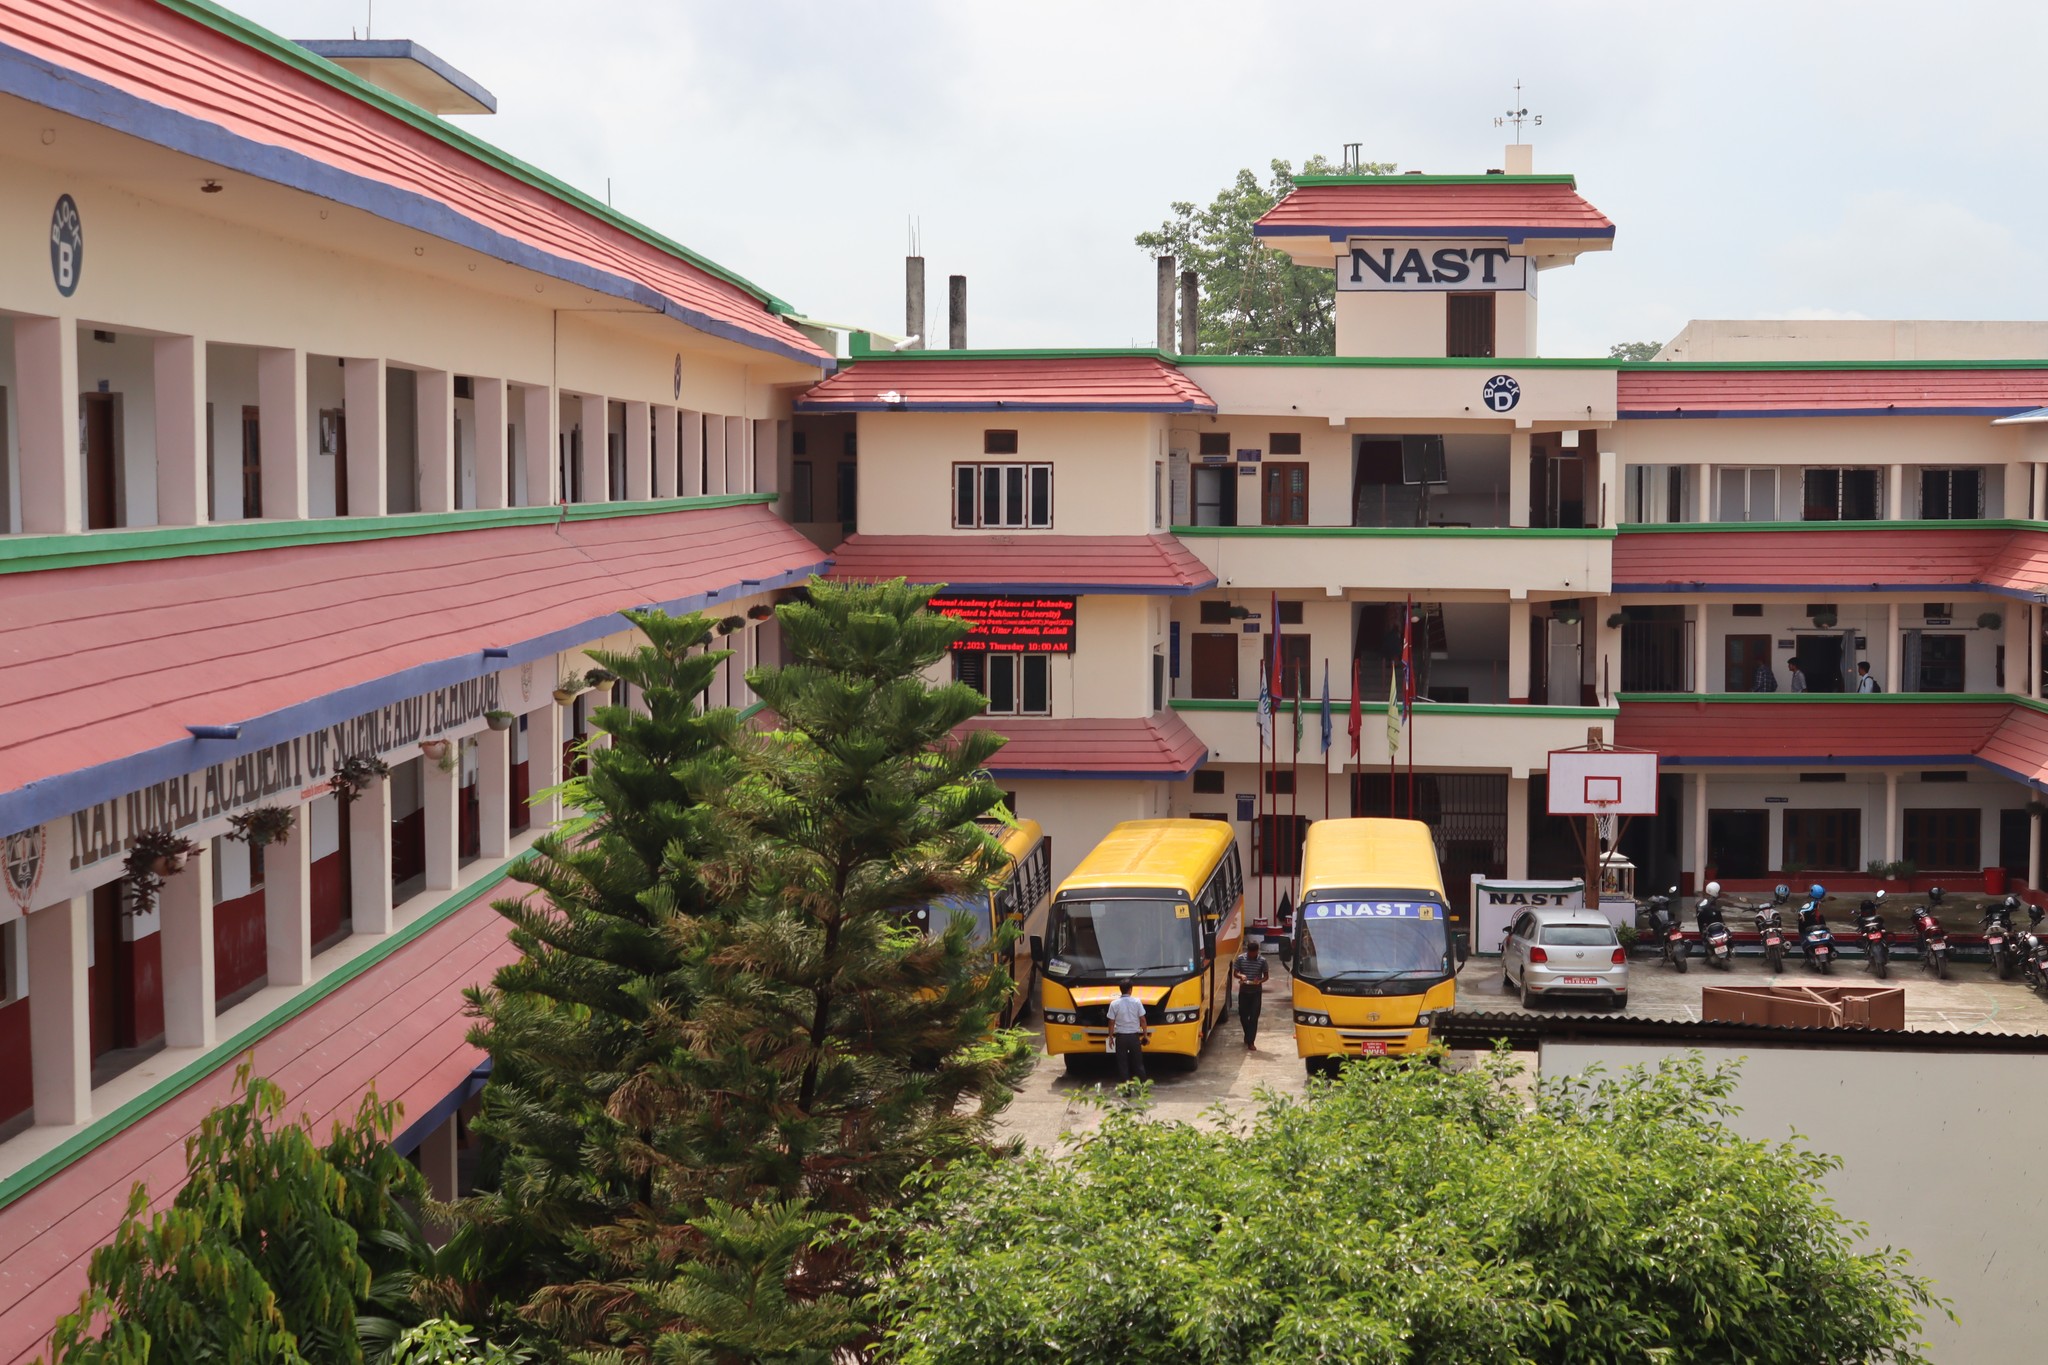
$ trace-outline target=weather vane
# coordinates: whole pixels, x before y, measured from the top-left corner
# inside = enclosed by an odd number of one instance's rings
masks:
[[[1522,87],[1519,79],[1515,84],[1515,107],[1511,108],[1502,116],[1494,118],[1493,123],[1496,128],[1512,124],[1516,130],[1516,143],[1520,145],[1523,123],[1527,123],[1535,127],[1541,127],[1543,119],[1541,114],[1531,114],[1527,108],[1522,106]]]

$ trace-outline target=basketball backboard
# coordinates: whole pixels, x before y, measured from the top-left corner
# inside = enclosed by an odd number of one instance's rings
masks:
[[[1579,816],[1586,815],[1656,815],[1658,761],[1656,753],[1605,748],[1556,750],[1549,753],[1548,810],[1551,815]]]

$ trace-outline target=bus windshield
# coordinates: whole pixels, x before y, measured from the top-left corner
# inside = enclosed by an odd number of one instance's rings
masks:
[[[1296,976],[1311,980],[1383,980],[1447,976],[1451,971],[1445,908],[1426,902],[1312,902],[1301,907],[1293,968]]]
[[[1064,978],[1107,974],[1130,975],[1151,972],[1192,972],[1196,965],[1195,923],[1189,903],[1184,900],[1139,898],[1064,899],[1054,904],[1049,928],[1047,975]]]

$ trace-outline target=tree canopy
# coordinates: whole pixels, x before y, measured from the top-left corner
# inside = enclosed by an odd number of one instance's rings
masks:
[[[1181,268],[1197,271],[1200,281],[1199,349],[1204,354],[1333,355],[1335,271],[1295,265],[1286,254],[1261,247],[1253,233],[1253,224],[1291,189],[1296,173],[1288,160],[1270,162],[1270,179],[1264,184],[1246,167],[1203,208],[1188,200],[1171,204],[1171,215],[1158,229],[1137,234],[1135,244],[1149,255],[1174,254]],[[1303,162],[1300,175],[1332,174],[1340,169],[1318,154]],[[1363,174],[1393,174],[1393,163],[1369,163],[1359,168]]]
[[[1546,1081],[1532,1107],[1495,1065],[1457,1074],[1425,1062],[1360,1065],[1300,1100],[1269,1094],[1254,1120],[1207,1129],[1116,1111],[1068,1152],[956,1170],[933,1185],[878,1302],[889,1320],[884,1357],[908,1365],[1114,1360],[1136,1364],[1312,1361],[1428,1365],[1599,1365],[1617,1361],[1920,1361],[1916,1311],[1933,1303],[1898,1251],[1861,1252],[1818,1186],[1834,1160],[1793,1145],[1745,1141],[1724,1124],[1732,1075],[1693,1058],[1617,1078]]]
[[[1610,346],[1609,353],[1610,358],[1628,361],[1652,361],[1662,349],[1662,343],[1645,341],[1615,343]]]

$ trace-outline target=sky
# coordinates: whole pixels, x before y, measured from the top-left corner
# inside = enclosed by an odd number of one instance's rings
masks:
[[[993,5],[977,0],[572,0],[237,0],[231,7],[287,37],[409,36],[494,92],[500,111],[463,126],[545,171],[613,205],[822,319],[902,332],[903,264],[912,223],[920,232],[935,323],[943,329],[946,275],[969,277],[969,343],[976,347],[1150,344],[1155,272],[1131,238],[1165,218],[1175,200],[1207,201],[1240,170],[1363,144],[1364,158],[1437,174],[1498,168],[1514,130],[1492,122],[1513,106],[1543,117],[1523,130],[1538,172],[1574,172],[1580,192],[1618,225],[1614,248],[1544,277],[1540,344],[1547,355],[1603,354],[1614,341],[1667,341],[1690,317],[2048,318],[2048,175],[2042,175],[2048,5],[1977,0],[1663,4],[1442,0],[1427,6],[1128,0]]]

